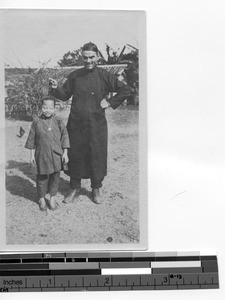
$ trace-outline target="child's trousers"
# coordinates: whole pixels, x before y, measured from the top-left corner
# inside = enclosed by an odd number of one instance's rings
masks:
[[[38,196],[39,198],[43,198],[48,192],[51,196],[55,196],[57,194],[59,187],[60,172],[55,172],[51,174],[37,175],[36,178],[37,190]]]

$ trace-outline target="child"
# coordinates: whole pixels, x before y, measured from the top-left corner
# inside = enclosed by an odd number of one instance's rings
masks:
[[[54,114],[55,110],[55,98],[49,95],[42,99],[42,113],[40,117],[36,118],[33,122],[26,142],[25,147],[30,150],[30,160],[31,164],[36,166],[36,175],[37,191],[39,199],[39,207],[41,211],[47,211],[46,201],[51,210],[56,210],[56,204],[55,197],[58,191],[59,183],[60,171],[62,167],[62,163],[67,165],[68,161],[67,149],[70,147],[68,133],[63,121],[61,120]]]

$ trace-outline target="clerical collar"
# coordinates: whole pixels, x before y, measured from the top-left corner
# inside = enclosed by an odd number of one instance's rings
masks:
[[[87,69],[85,66],[85,68],[88,74],[89,73],[93,73],[97,68],[97,66],[95,66],[91,69]]]

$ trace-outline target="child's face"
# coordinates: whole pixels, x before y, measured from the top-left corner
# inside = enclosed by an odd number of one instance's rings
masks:
[[[52,116],[53,115],[55,111],[55,107],[54,102],[53,100],[44,100],[43,104],[42,105],[42,112],[44,116],[48,118]]]
[[[54,101],[52,100],[44,100],[42,107],[42,112],[45,117],[51,117],[55,110],[54,103]]]

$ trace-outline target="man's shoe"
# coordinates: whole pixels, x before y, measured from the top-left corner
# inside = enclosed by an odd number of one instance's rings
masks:
[[[102,202],[102,197],[101,197],[99,189],[92,189],[92,199],[95,204],[102,204],[103,200]]]
[[[44,198],[40,198],[39,201],[39,209],[42,211],[47,211],[47,208],[46,203]]]
[[[71,190],[67,197],[63,200],[64,201],[62,202],[67,204],[72,202],[76,199],[78,198],[80,190],[80,188],[76,188],[78,189]]]

